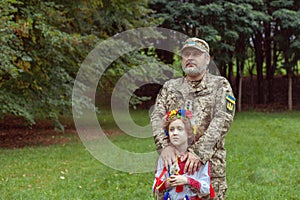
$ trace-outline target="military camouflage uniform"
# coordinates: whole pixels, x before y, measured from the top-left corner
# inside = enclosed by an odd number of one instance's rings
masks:
[[[151,115],[151,121],[154,138],[158,152],[170,144],[163,131],[161,123],[164,115],[170,110],[181,108],[190,109],[193,114],[193,119],[197,127],[196,142],[190,146],[188,150],[198,156],[204,165],[210,159],[212,183],[215,193],[216,199],[225,199],[225,193],[227,188],[225,176],[226,176],[226,151],[224,147],[226,133],[227,133],[233,120],[235,109],[235,101],[230,84],[224,77],[216,76],[206,72],[202,80],[200,81],[190,81],[183,77],[167,81],[164,85],[157,97],[154,109]]]

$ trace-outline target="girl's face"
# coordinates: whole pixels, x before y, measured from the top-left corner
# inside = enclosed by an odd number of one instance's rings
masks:
[[[169,132],[170,142],[175,146],[180,146],[184,144],[187,144],[188,139],[188,135],[187,135],[184,123],[180,119],[176,119],[176,120],[170,123],[169,128]]]

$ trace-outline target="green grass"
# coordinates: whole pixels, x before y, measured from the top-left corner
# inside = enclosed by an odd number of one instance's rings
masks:
[[[6,200],[15,199],[85,199],[151,199],[151,188],[153,180],[153,172],[137,174],[131,174],[114,170],[102,164],[98,160],[94,159],[82,144],[72,139],[73,143],[43,147],[28,147],[21,149],[0,149],[0,199]],[[226,139],[227,157],[227,178],[228,186],[227,199],[267,199],[299,199],[300,172],[299,168],[300,164],[299,158],[300,152],[300,112],[284,113],[274,113],[270,114],[264,113],[245,112],[237,114],[229,134]],[[140,139],[125,135],[114,135],[109,137],[112,142],[121,147],[130,151],[140,152],[151,151],[154,147],[152,138]],[[146,111],[131,112],[135,122],[145,126],[149,119]],[[107,128],[114,128],[111,116],[106,113]]]
[[[125,114],[119,113],[118,117],[119,117],[125,121],[132,121],[136,123],[137,125],[142,126],[149,124],[150,116],[149,112],[145,110],[131,110],[130,109],[129,114]],[[109,110],[101,110],[99,115],[98,118],[99,123],[103,129],[119,130],[114,120],[114,118],[111,111]]]
[[[270,114],[262,113],[246,113],[238,114],[234,122],[226,141],[227,152],[228,173],[227,178],[229,187],[228,194],[229,199],[295,199],[299,199],[300,171],[299,167],[300,163],[299,159],[300,151],[300,112],[294,112],[292,113],[274,113]]]
[[[92,157],[86,149],[80,144],[74,144],[59,145],[55,146],[27,148],[14,150],[1,150],[0,163],[1,170],[0,181],[0,199],[38,199],[84,199],[117,199],[121,197],[121,199],[144,199],[145,194],[150,198],[151,194],[150,190],[153,178],[151,173],[143,174],[130,174],[117,171],[103,165]]]

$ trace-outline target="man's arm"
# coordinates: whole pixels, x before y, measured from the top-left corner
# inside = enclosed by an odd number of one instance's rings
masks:
[[[213,116],[212,120],[208,128],[195,144],[190,147],[189,151],[198,155],[202,163],[204,164],[209,161],[215,152],[214,146],[215,147],[217,143],[222,142],[226,135],[232,123],[234,115],[235,109],[235,101],[231,87],[229,83],[225,78],[223,81],[221,81],[217,90],[216,98]]]
[[[157,96],[153,111],[152,110],[151,117],[151,123],[153,135],[156,146],[156,150],[160,153],[162,149],[168,145],[168,141],[166,140],[166,136],[162,128],[162,120],[164,116],[167,112],[166,103],[167,105],[167,93],[168,95],[167,87],[164,85]]]
[[[155,103],[153,112],[151,114],[151,122],[154,140],[156,145],[156,149],[161,156],[163,160],[165,166],[171,166],[172,164],[176,159],[175,151],[174,147],[170,145],[170,142],[168,138],[164,132],[162,125],[163,118],[167,112],[169,108],[168,107],[168,103],[167,101],[169,93],[167,83],[166,83],[160,91],[156,99],[156,103]]]

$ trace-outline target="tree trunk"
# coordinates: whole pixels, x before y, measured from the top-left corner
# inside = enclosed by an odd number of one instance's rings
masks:
[[[274,76],[277,65],[278,57],[279,54],[277,54],[277,47],[275,43],[274,43],[272,51],[273,53],[273,58],[272,63],[269,74],[270,72],[269,81],[268,79],[269,83],[268,85],[269,89],[269,102],[273,103],[274,101],[275,103],[274,90]]]
[[[231,60],[228,65],[228,80],[230,84],[232,84],[233,72],[233,63]]]
[[[236,57],[236,66],[237,74],[235,79],[236,87],[235,89],[237,93],[237,100],[239,103],[240,99],[239,97],[240,97],[239,91],[240,93],[239,83],[240,85],[240,68],[239,61]],[[239,111],[238,107],[237,105],[237,110]]]
[[[273,87],[273,83],[274,73],[272,69],[272,57],[271,38],[271,30],[270,23],[268,22],[266,22],[264,27],[265,29],[265,36],[264,43],[265,51],[266,67],[266,71],[267,77],[266,75],[268,86],[268,90],[267,103],[273,103],[274,101]]]
[[[250,77],[251,91],[251,96],[250,101],[251,99],[251,108],[255,107],[254,106],[254,84],[253,79],[253,75],[251,72]]]
[[[288,110],[292,111],[292,105],[293,107],[292,102],[292,79],[293,73],[292,64],[289,60],[289,54],[285,51],[284,53],[283,51],[284,61],[284,66],[286,70],[288,79]]]
[[[292,109],[293,106],[292,93],[292,77],[290,72],[288,75],[288,110],[291,111],[292,111],[293,107]]]
[[[266,21],[268,22],[264,22],[264,46],[265,52],[264,50],[265,55],[266,67],[266,76],[268,87],[267,99],[267,103],[269,104],[274,102],[274,92],[273,83],[275,70],[273,69],[276,64],[277,63],[273,63],[272,65],[272,42],[273,39],[271,35],[272,31],[274,34],[274,30],[272,28],[271,23],[275,23],[272,21]],[[266,0],[267,9],[267,13],[271,16],[272,16],[272,12],[270,4],[270,0]],[[275,50],[273,53],[274,53],[276,54]],[[273,40],[273,44],[275,43]],[[275,55],[273,54],[273,55],[274,57]]]
[[[243,76],[240,76],[239,79],[238,95],[238,111],[241,112],[242,110],[242,86]]]
[[[226,72],[226,64],[222,61],[221,60],[220,67],[220,72],[221,76],[226,77],[227,77]]]
[[[239,59],[238,60],[238,56],[236,60],[237,71],[237,73],[238,71],[236,80],[237,86],[238,98],[237,98],[238,100],[237,105],[237,109],[240,113],[242,110],[242,85],[243,77],[244,65],[244,61]]]
[[[242,90],[243,86],[242,88],[243,83],[242,85],[243,81],[244,69],[245,61],[243,60],[241,62],[239,74],[240,73],[239,87],[240,99],[239,105],[240,107],[240,112],[242,109],[242,102],[241,104],[242,100],[242,96],[243,92]]]
[[[263,52],[263,48],[262,41],[263,43],[262,33],[260,32],[256,32],[255,37],[253,40],[254,44],[255,52],[255,59],[257,71],[257,84],[258,98],[257,103],[262,104],[264,103],[264,95],[263,91],[264,87],[263,78],[263,63],[264,57]]]

